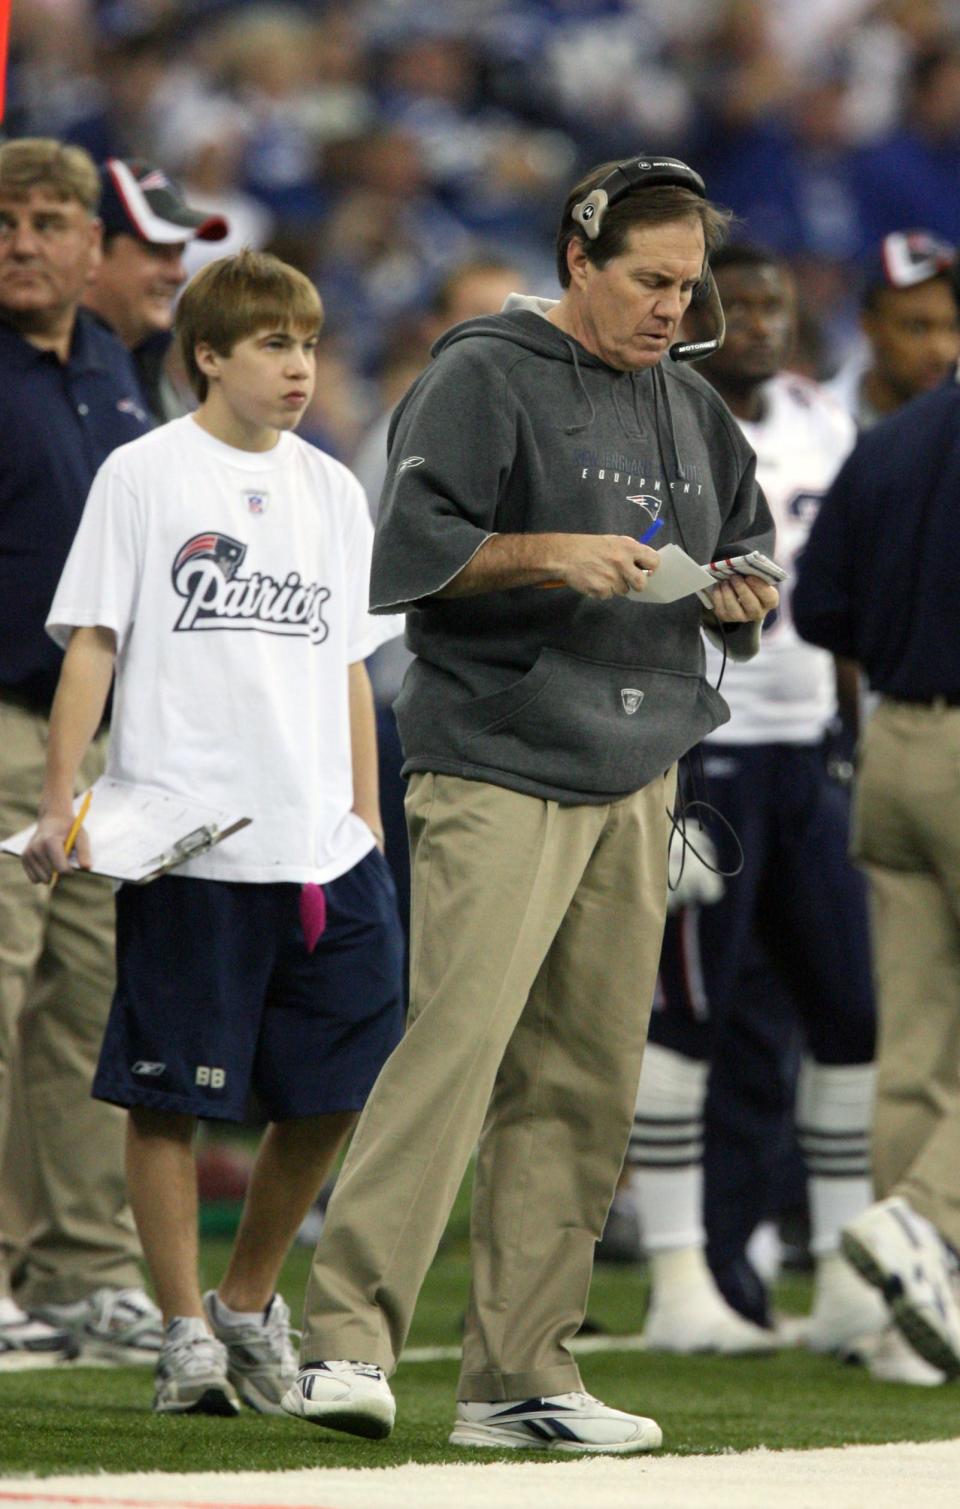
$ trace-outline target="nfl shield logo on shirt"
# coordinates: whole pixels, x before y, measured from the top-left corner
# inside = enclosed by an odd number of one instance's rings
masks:
[[[621,689],[621,699],[624,710],[629,716],[635,714],[644,700],[644,692],[639,689],[626,687]]]
[[[244,494],[250,514],[261,515],[267,511],[269,500],[269,494],[262,492],[251,492],[249,491]]]

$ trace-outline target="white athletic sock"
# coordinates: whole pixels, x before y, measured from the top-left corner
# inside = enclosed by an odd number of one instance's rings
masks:
[[[841,1228],[861,1213],[873,1201],[869,1143],[876,1068],[872,1063],[848,1066],[824,1066],[806,1057],[801,1069],[797,1098],[797,1132],[806,1165],[811,1226],[811,1252],[816,1257],[838,1250]]]
[[[214,1310],[219,1321],[227,1326],[236,1325],[262,1324],[264,1319],[264,1313],[263,1309],[252,1312],[239,1312],[234,1310],[225,1303],[215,1290],[213,1297]]]
[[[655,1044],[648,1044],[645,1053],[627,1159],[631,1189],[637,1204],[644,1247],[649,1254],[703,1246],[703,1115],[708,1063],[694,1060]]]
[[[179,1328],[181,1340],[189,1339],[209,1338],[211,1334],[209,1327],[205,1319],[193,1316],[183,1317],[174,1316],[166,1324],[165,1331],[168,1336],[173,1325]]]

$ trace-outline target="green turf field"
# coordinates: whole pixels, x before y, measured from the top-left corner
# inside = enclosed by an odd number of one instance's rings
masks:
[[[60,1369],[0,1375],[0,1473],[151,1470],[190,1471],[291,1469],[314,1466],[385,1466],[407,1462],[486,1461],[493,1457],[447,1448],[457,1369],[454,1361],[402,1365],[393,1381],[399,1404],[397,1428],[386,1442],[353,1441],[290,1419],[257,1416],[248,1411],[237,1420],[155,1417],[150,1412],[151,1382],[149,1369]],[[707,1453],[756,1447],[799,1448],[840,1444],[952,1438],[960,1434],[960,1387],[929,1389],[874,1383],[859,1370],[798,1352],[754,1360],[648,1357],[628,1351],[582,1357],[583,1381],[592,1392],[619,1406],[655,1416],[663,1427],[666,1452]],[[424,1290],[410,1341],[411,1346],[456,1344],[467,1287],[467,1220],[461,1200]],[[624,1267],[602,1266],[596,1270],[589,1315],[611,1333],[628,1334],[639,1330],[645,1296],[643,1276]],[[310,1254],[296,1249],[286,1265],[281,1288],[298,1315]],[[208,1236],[203,1243],[204,1285],[215,1284],[226,1260],[227,1239]],[[809,1285],[800,1278],[782,1285],[778,1296],[783,1309],[803,1311]]]

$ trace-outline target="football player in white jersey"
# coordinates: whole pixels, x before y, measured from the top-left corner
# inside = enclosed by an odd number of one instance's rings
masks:
[[[869,1203],[868,1129],[872,1098],[875,1021],[863,881],[847,862],[847,795],[829,776],[824,746],[838,710],[833,658],[802,642],[793,629],[788,582],[764,627],[764,646],[754,663],[722,667],[720,653],[711,652],[711,681],[721,683],[732,717],[701,746],[710,802],[727,822],[711,826],[722,871],[737,873],[716,905],[679,907],[669,922],[629,1159],[654,1286],[645,1332],[649,1347],[673,1351],[757,1352],[775,1344],[766,1290],[746,1254],[751,1233],[777,1205],[797,1093],[796,1128],[805,1163],[817,1283],[807,1342],[819,1351],[840,1351],[883,1325],[883,1309],[839,1253],[839,1228]],[[758,456],[757,471],[777,526],[777,559],[792,574],[819,503],[855,439],[854,424],[819,386],[783,370],[793,340],[795,305],[791,274],[758,248],[733,245],[711,262],[727,317],[726,345],[701,368],[731,409]],[[803,1054],[797,1090],[798,1044]]]
[[[879,244],[864,269],[861,284],[861,342],[826,388],[854,416],[859,429],[866,429],[920,395],[933,390],[945,381],[960,357],[960,318],[951,286],[951,272],[957,249],[928,230],[891,231]]]

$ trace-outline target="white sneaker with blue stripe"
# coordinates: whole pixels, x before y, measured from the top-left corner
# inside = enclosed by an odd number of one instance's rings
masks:
[[[10,1297],[0,1298],[0,1370],[16,1370],[30,1368],[49,1367],[75,1358],[79,1352],[79,1345],[68,1328],[57,1328],[31,1317],[17,1306]]]
[[[395,1420],[396,1404],[382,1369],[377,1365],[356,1361],[338,1359],[311,1362],[301,1367],[295,1381],[282,1398],[281,1405],[285,1412],[324,1427],[371,1439],[381,1439],[389,1435]]]
[[[486,1402],[457,1402],[457,1421],[449,1439],[451,1445],[472,1448],[544,1450],[584,1454],[622,1454],[656,1449],[662,1445],[662,1431],[655,1421],[609,1407],[585,1392],[571,1392],[553,1396],[528,1398],[522,1401]]]
[[[957,1266],[953,1255],[934,1226],[900,1197],[891,1197],[873,1205],[843,1229],[841,1240],[843,1254],[869,1283],[880,1290],[902,1335],[920,1357],[950,1378],[960,1377],[960,1306],[957,1294]]]
[[[142,1289],[120,1289],[102,1287],[73,1303],[40,1305],[30,1311],[34,1318],[56,1328],[69,1331],[79,1346],[83,1361],[118,1366],[156,1364],[164,1341],[164,1328],[160,1310]]]

